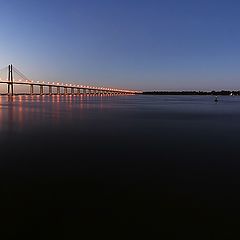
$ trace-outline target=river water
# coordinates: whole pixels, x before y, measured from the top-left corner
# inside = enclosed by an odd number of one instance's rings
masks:
[[[11,98],[0,96],[0,214],[1,232],[7,235],[7,239],[30,236],[31,239],[94,239],[102,237],[112,239],[136,239],[140,236],[151,239],[168,239],[173,238],[206,239],[232,239],[239,225],[240,179],[240,158],[239,149],[240,127],[240,96],[220,96],[217,104],[212,96],[151,96],[137,95],[135,96],[15,96]]]

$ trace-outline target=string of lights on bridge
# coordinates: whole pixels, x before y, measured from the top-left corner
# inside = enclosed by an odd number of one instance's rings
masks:
[[[141,93],[141,91],[112,88],[104,87],[98,87],[94,86],[84,85],[69,83],[58,82],[42,81],[34,81],[29,79],[17,69],[11,65],[0,70],[0,83],[15,84],[20,84],[25,85],[36,86],[45,87],[43,86],[49,87],[66,88],[87,90],[104,91],[117,93],[121,93],[132,94]],[[1,77],[1,72],[8,70],[8,75],[3,80]],[[12,81],[11,81],[9,76],[10,76],[11,74]],[[15,76],[19,76],[16,80]],[[13,80],[13,76],[14,74],[14,78]]]

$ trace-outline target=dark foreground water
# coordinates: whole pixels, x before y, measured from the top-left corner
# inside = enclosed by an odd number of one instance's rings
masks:
[[[240,221],[240,144],[240,97],[220,97],[217,104],[212,96],[142,96],[65,96],[32,96],[19,96],[9,99],[5,96],[0,96],[0,230],[5,239],[23,238],[38,239],[107,239],[137,239],[141,236],[147,239],[238,239],[236,236]]]

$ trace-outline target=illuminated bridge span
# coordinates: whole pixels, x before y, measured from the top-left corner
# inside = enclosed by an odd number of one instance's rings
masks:
[[[13,97],[14,93],[14,85],[29,85],[29,95],[38,94],[42,95],[46,94],[48,95],[57,94],[61,94],[65,95],[69,94],[73,95],[78,94],[97,94],[95,95],[102,94],[133,94],[142,93],[141,91],[127,90],[111,88],[91,86],[86,86],[78,84],[64,83],[57,82],[35,81],[29,79],[17,69],[11,65],[0,70],[0,83],[7,84],[8,88],[7,89],[7,94]],[[39,93],[34,92],[35,87],[40,89]],[[58,91],[55,93],[53,93],[53,87]],[[43,91],[46,86],[48,90]],[[61,90],[61,89],[63,89],[63,94]]]

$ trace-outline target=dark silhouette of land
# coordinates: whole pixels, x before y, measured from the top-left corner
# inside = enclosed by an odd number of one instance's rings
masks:
[[[220,90],[222,91],[147,91],[142,93],[142,94],[149,95],[240,95],[240,90],[229,91],[225,90]]]

